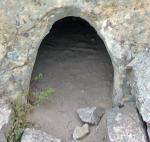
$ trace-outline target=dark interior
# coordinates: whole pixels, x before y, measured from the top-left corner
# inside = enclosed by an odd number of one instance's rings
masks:
[[[73,44],[75,42],[88,42],[87,46],[82,46],[82,48],[105,48],[104,42],[101,39],[97,34],[97,33],[95,30],[89,23],[82,19],[78,17],[66,17],[56,22],[52,27],[49,34],[44,38],[42,42],[41,47],[42,47],[44,43],[44,45],[48,45],[53,47],[54,46],[57,44],[57,47],[59,47],[61,46],[58,46],[61,38],[64,40],[64,35],[67,40],[65,41],[65,45],[68,49],[68,44],[71,44],[73,40]],[[59,39],[59,43],[57,39],[57,37]],[[78,46],[75,47],[78,48]]]

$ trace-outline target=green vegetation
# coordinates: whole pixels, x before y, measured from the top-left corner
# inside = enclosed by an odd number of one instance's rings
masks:
[[[30,94],[28,98],[30,104],[35,105],[40,105],[41,104],[48,99],[48,97],[52,96],[54,93],[55,92],[54,89],[50,88],[46,89],[40,92],[34,92],[30,93]]]
[[[44,75],[41,73],[40,73],[36,76],[35,76],[33,80],[35,81],[39,81],[43,79]]]
[[[45,101],[47,100],[47,98],[53,95],[55,91],[51,88],[47,88],[49,89],[44,89],[43,91],[39,92],[31,92],[27,98],[27,103],[24,102],[24,98],[23,100],[22,97],[18,97],[14,103],[13,102],[12,107],[14,112],[14,116],[12,122],[13,120],[12,128],[11,126],[10,130],[7,135],[7,142],[20,142],[23,132],[26,128],[33,127],[33,125],[30,121],[28,117],[29,116],[31,112],[34,107],[35,106],[39,105]],[[43,75],[44,74],[40,73],[35,77],[34,76],[34,81],[39,81],[43,79]]]
[[[31,110],[32,107],[28,104],[23,103],[22,99],[18,98],[13,104],[12,106],[14,113],[13,124],[7,136],[7,141],[10,142],[20,142],[20,139],[24,130],[26,129],[24,128],[30,127],[33,125],[27,120],[27,116]]]
[[[39,92],[40,91],[36,92],[38,91],[32,91],[29,93],[28,100],[29,103],[34,106],[42,104],[43,102],[47,100],[47,98],[53,95],[55,91],[53,90],[55,89],[49,88],[47,89],[45,89]],[[43,79],[44,75],[41,73],[40,73],[34,77],[33,80],[36,81],[41,81]]]

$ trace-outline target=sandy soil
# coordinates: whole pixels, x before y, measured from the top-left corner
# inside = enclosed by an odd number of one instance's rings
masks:
[[[74,129],[77,125],[82,125],[76,113],[77,109],[82,107],[99,106],[105,108],[106,110],[112,107],[112,93],[113,71],[112,65],[108,54],[105,48],[103,42],[99,38],[94,31],[89,28],[89,24],[84,30],[83,25],[84,22],[77,26],[71,25],[71,27],[62,28],[63,24],[68,24],[60,22],[51,32],[50,36],[47,36],[41,45],[34,68],[33,72],[32,77],[33,78],[41,72],[44,76],[41,81],[37,81],[31,80],[31,84],[30,91],[38,91],[42,90],[46,88],[54,88],[55,92],[45,103],[36,108],[32,115],[32,121],[35,123],[36,127],[47,132],[48,133],[62,139],[62,142],[71,142],[72,138],[72,134]],[[107,142],[106,138],[106,121],[105,114],[98,126],[92,126],[90,135],[81,140],[81,142]],[[74,32],[78,30],[79,32]],[[76,25],[79,23],[75,23]]]

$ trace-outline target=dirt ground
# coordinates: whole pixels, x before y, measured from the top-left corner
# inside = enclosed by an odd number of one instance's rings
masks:
[[[86,107],[99,106],[105,108],[106,110],[112,107],[112,94],[113,70],[110,58],[103,43],[96,33],[85,21],[77,20],[74,18],[66,19],[58,22],[54,25],[50,33],[43,41],[39,50],[36,62],[34,68],[30,87],[30,91],[40,91],[46,88],[53,88],[55,91],[54,95],[49,97],[48,100],[34,110],[32,114],[32,121],[36,127],[50,134],[62,139],[62,142],[71,142],[73,132],[75,127],[82,124],[77,115],[76,110],[79,108]],[[106,138],[106,120],[104,115],[98,126],[94,126],[90,127],[90,134],[81,140],[81,142],[107,142]],[[41,81],[34,81],[33,78],[41,72],[44,76]]]

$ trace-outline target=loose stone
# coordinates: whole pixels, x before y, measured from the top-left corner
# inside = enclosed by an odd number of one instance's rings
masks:
[[[73,138],[74,140],[78,140],[84,137],[89,134],[90,130],[89,129],[89,125],[87,124],[85,124],[81,127],[77,126],[74,131],[73,134]]]
[[[77,111],[78,114],[82,122],[96,125],[98,124],[101,118],[105,112],[106,111],[102,108],[92,107],[91,108],[89,107],[85,108],[82,108],[78,110]]]

